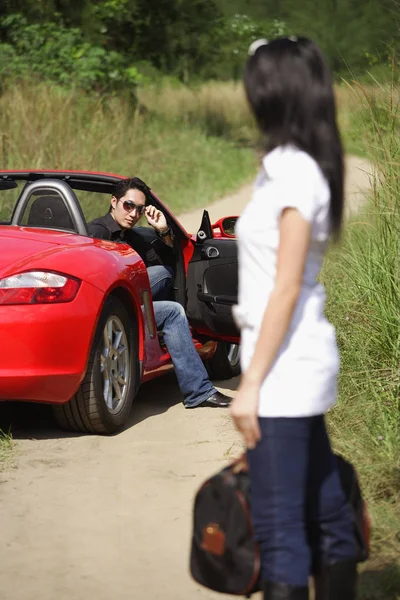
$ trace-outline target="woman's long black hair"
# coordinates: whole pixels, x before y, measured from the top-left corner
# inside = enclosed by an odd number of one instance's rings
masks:
[[[336,121],[336,111],[331,72],[322,53],[315,43],[304,37],[297,38],[279,38],[259,46],[247,62],[244,73],[244,84],[247,97],[260,128],[267,138],[267,150],[270,151],[279,146],[291,144],[306,152],[315,159],[329,183],[331,195],[330,208],[332,232],[337,235],[340,233],[343,209],[344,184],[342,147]]]

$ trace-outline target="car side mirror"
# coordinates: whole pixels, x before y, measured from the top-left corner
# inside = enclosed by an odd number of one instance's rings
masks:
[[[235,227],[238,217],[236,216],[228,216],[230,217],[225,217],[213,224],[212,229],[219,229],[223,237],[236,237],[235,232]]]

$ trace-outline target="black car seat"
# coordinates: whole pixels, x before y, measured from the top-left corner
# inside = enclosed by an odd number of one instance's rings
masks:
[[[47,195],[36,198],[31,205],[27,221],[27,226],[76,231],[68,209],[64,201],[60,196],[54,195]]]

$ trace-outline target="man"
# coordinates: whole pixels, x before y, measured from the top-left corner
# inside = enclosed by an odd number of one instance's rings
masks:
[[[168,226],[164,215],[153,206],[145,206],[146,198],[150,193],[148,186],[138,178],[122,180],[116,185],[114,196],[111,197],[110,211],[104,216],[89,222],[89,233],[93,237],[115,241],[122,241],[129,244],[141,257],[147,268],[153,300],[165,300],[169,299],[172,286],[174,272],[173,268],[174,264],[173,233]],[[156,232],[158,237],[150,242],[134,231],[133,227],[140,219],[144,213],[147,221]]]
[[[168,225],[164,213],[151,205],[146,205],[146,199],[151,197],[149,188],[138,178],[122,180],[116,185],[109,212],[104,216],[94,220],[88,224],[89,234],[93,237],[127,243],[140,255],[148,270],[154,303],[153,304],[157,329],[163,333],[165,342],[175,368],[179,386],[184,397],[185,408],[206,407],[229,407],[231,398],[217,391],[209,380],[204,366],[194,346],[184,309],[179,303],[166,300],[156,300],[165,294],[171,286],[174,254],[173,245],[173,234]],[[143,215],[157,234],[157,240],[149,242],[135,232],[134,226]]]

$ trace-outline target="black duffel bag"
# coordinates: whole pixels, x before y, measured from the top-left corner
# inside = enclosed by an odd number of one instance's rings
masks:
[[[244,455],[204,482],[195,496],[191,553],[190,558],[190,571],[194,580],[207,588],[227,594],[248,596],[260,590],[260,556],[258,547],[254,537],[249,504],[250,481],[246,456]],[[354,467],[342,457],[337,456],[339,472],[343,488],[355,514],[355,533],[357,548],[357,561],[361,562],[367,560],[369,549],[369,535],[370,525],[365,503],[362,498],[357,476]]]

